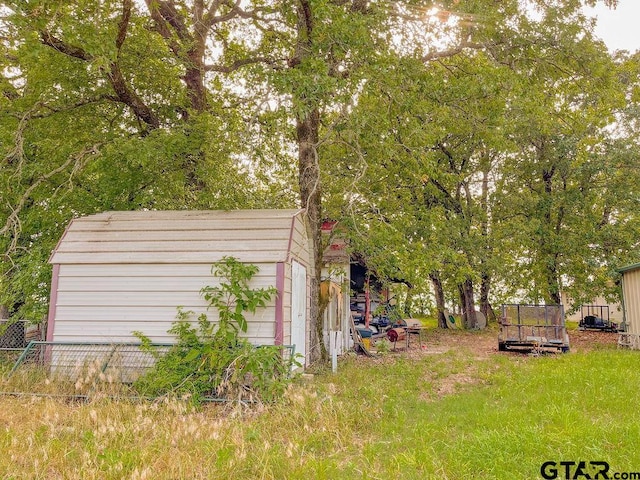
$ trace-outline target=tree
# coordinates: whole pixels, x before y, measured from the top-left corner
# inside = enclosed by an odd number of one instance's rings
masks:
[[[225,81],[239,67],[260,60],[258,53],[232,35],[269,10],[257,3],[244,10],[228,2],[197,2],[165,1],[140,4],[126,0],[102,2],[89,1],[73,2],[3,2],[2,44],[7,54],[2,57],[2,97],[0,107],[0,132],[3,147],[0,173],[3,189],[0,211],[3,257],[2,301],[13,314],[37,321],[46,313],[49,271],[45,262],[70,217],[107,209],[164,208],[226,208],[292,204],[292,197],[271,195],[270,187],[257,181],[264,178],[259,167],[248,162],[253,142],[243,141],[249,131],[244,118],[258,100],[233,91]]]
[[[378,48],[374,33],[379,29],[378,17],[366,1],[300,0],[295,4],[296,25],[295,38],[288,64],[287,80],[295,122],[298,159],[298,181],[301,203],[305,207],[310,220],[315,256],[315,277],[312,287],[312,325],[311,348],[312,360],[326,357],[322,335],[322,310],[320,306],[319,290],[324,248],[322,241],[321,228],[324,217],[322,206],[323,195],[321,173],[323,154],[321,146],[321,126],[328,123],[333,111],[339,111],[351,103],[362,77],[362,72]]]
[[[605,127],[613,121],[613,114],[621,104],[621,89],[615,74],[616,67],[602,44],[581,33],[580,24],[557,32],[557,15],[567,15],[566,6],[546,10],[540,22],[542,32],[548,31],[551,35],[535,49],[537,62],[514,63],[513,68],[522,74],[520,89],[511,101],[511,137],[519,149],[504,166],[497,190],[495,215],[501,226],[502,236],[517,243],[510,263],[514,271],[527,271],[527,279],[521,278],[514,283],[529,293],[528,300],[561,304],[561,290],[571,290],[575,295],[579,290],[593,294],[593,289],[587,288],[603,260],[594,246],[600,244],[602,214],[603,196],[613,200],[616,192],[609,190],[605,180],[611,159],[594,153],[601,149],[606,139]]]
[[[542,158],[552,163],[563,157],[569,162],[564,168],[569,173],[588,145],[602,145],[604,125],[611,121],[619,90],[614,66],[603,45],[592,38],[591,27],[580,13],[580,2],[545,2],[537,19],[516,3],[502,2],[496,9],[473,13],[471,2],[455,2],[460,9],[469,8],[464,16],[447,10],[448,18],[458,17],[451,27],[457,32],[458,43],[447,49],[414,52],[412,62],[401,59],[365,86],[355,111],[358,118],[337,137],[335,156],[347,159],[338,166],[347,177],[337,190],[352,186],[352,205],[361,205],[343,212],[356,215],[366,235],[358,235],[358,248],[385,252],[388,264],[392,258],[417,277],[430,278],[437,288],[444,288],[450,279],[454,290],[459,290],[463,311],[473,311],[474,282],[480,282],[481,310],[489,314],[492,280],[498,279],[495,301],[526,289],[534,299],[539,291],[528,281],[533,280],[544,290],[548,301],[557,302],[562,278],[579,268],[580,258],[589,258],[587,241],[568,236],[571,249],[562,253],[559,239],[567,227],[576,236],[589,226],[581,212],[592,198],[584,195],[579,203],[574,202],[578,190],[595,190],[586,167],[581,170],[582,182],[564,195],[552,181],[558,167],[543,167]],[[522,192],[525,172],[538,167],[542,185],[538,199]],[[551,151],[531,145],[539,124],[562,143],[552,142],[559,149]],[[570,212],[552,205],[564,203],[560,196],[574,199]],[[444,292],[436,295],[442,313]],[[566,253],[573,266],[558,261]],[[404,237],[404,247],[398,245],[398,236]],[[517,209],[526,204],[526,212]]]
[[[534,16],[517,1],[448,0],[436,12],[431,1],[370,2],[359,0],[298,0],[294,2],[203,0],[82,0],[75,2],[36,0],[28,2],[3,1],[0,40],[6,53],[0,60],[0,139],[2,143],[0,225],[3,256],[0,300],[12,313],[38,319],[44,313],[48,291],[47,256],[70,217],[105,209],[160,208],[220,208],[302,204],[308,210],[317,257],[313,307],[319,307],[318,288],[322,251],[320,225],[326,214],[358,212],[358,232],[368,235],[361,244],[384,272],[406,270],[417,280],[438,276],[450,299],[461,285],[466,312],[474,311],[475,285],[481,284],[481,308],[488,308],[493,284],[527,284],[503,273],[543,243],[528,246],[521,235],[512,238],[514,250],[506,256],[496,244],[511,228],[496,203],[517,199],[515,166],[533,157],[539,170],[529,169],[529,181],[562,151],[578,162],[587,153],[588,121],[571,109],[581,107],[594,119],[606,118],[606,102],[597,100],[598,87],[608,92],[616,82],[607,74],[596,80],[610,65],[601,45],[594,44],[578,0],[534,2],[542,16]],[[533,156],[524,118],[537,126],[546,147]],[[320,308],[314,310],[312,355],[321,356]],[[603,200],[602,219],[626,215],[631,209]],[[555,248],[551,242],[535,254],[549,265]],[[576,117],[577,130],[563,129],[562,120]],[[554,101],[563,103],[562,115],[554,115]],[[555,194],[559,176],[555,167],[551,185]],[[558,278],[568,271],[563,264],[553,275]],[[530,197],[540,208],[549,202]],[[522,209],[524,217],[542,212]]]

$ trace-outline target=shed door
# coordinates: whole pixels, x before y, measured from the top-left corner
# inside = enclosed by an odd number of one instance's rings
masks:
[[[291,323],[291,342],[295,347],[295,354],[305,356],[303,357],[298,357],[300,362],[305,364],[306,352],[306,323],[307,301],[307,285],[306,268],[296,261],[292,261],[292,290]]]

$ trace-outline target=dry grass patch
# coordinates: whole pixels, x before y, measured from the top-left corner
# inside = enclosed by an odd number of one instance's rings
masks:
[[[639,395],[640,354],[602,347],[583,353],[534,358],[500,353],[485,355],[497,343],[493,332],[435,332],[427,336],[427,350],[396,351],[375,359],[347,355],[341,361],[337,376],[321,368],[314,377],[289,387],[282,402],[249,410],[236,405],[208,404],[196,409],[184,401],[138,402],[95,400],[88,403],[69,402],[53,398],[0,396],[0,479],[168,479],[187,478],[191,479],[428,478],[480,478],[489,479],[536,478],[542,462],[551,459],[579,459],[592,454],[611,463],[618,471],[640,469],[636,448],[640,438],[634,411],[629,411],[629,400]]]

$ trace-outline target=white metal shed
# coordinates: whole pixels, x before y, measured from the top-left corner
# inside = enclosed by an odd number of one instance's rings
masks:
[[[126,342],[137,341],[131,332],[140,331],[157,343],[171,343],[175,339],[167,333],[176,318],[177,307],[194,311],[196,315],[206,312],[211,320],[216,320],[216,312],[206,310],[206,303],[199,294],[201,287],[216,285],[219,280],[211,274],[212,264],[226,256],[232,256],[243,262],[256,265],[260,270],[250,283],[255,288],[274,286],[278,293],[269,305],[248,316],[247,340],[259,345],[295,345],[295,352],[306,356],[309,326],[309,284],[313,274],[314,262],[307,218],[303,210],[285,210],[187,211],[144,211],[108,212],[75,219],[69,225],[50,258],[53,269],[47,340],[69,342]]]
[[[622,275],[622,303],[624,320],[625,332],[620,334],[620,344],[636,349],[640,349],[640,264],[634,264],[622,268],[618,270]]]

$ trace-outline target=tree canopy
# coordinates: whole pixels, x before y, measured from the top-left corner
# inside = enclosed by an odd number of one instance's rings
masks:
[[[322,260],[321,222],[328,216],[345,224],[352,245],[382,277],[397,278],[399,271],[415,293],[434,292],[441,313],[444,302],[461,304],[468,325],[473,326],[476,303],[486,314],[492,305],[515,297],[535,301],[558,302],[561,290],[580,300],[611,290],[614,268],[637,259],[638,199],[633,187],[638,179],[638,53],[609,54],[580,8],[595,1],[564,0],[491,2],[480,0],[415,1],[299,0],[295,2],[203,0],[38,0],[0,2],[0,100],[1,264],[0,303],[10,315],[40,321],[47,311],[50,271],[46,260],[70,218],[104,210],[153,209],[201,209],[303,206],[312,220],[318,267]]]

